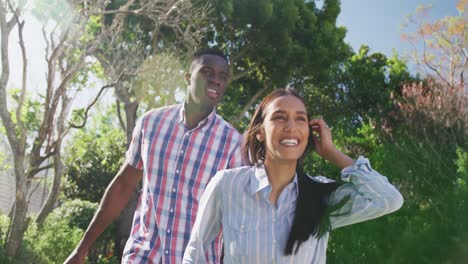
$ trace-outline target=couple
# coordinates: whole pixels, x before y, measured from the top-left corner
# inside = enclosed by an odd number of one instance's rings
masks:
[[[188,86],[185,104],[156,109],[147,113],[137,122],[124,164],[107,189],[98,209],[83,238],[65,263],[83,263],[91,245],[124,207],[134,189],[143,181],[140,198],[134,216],[132,230],[123,254],[122,263],[219,263],[222,254],[224,263],[324,263],[329,231],[334,228],[378,217],[396,210],[402,205],[403,200],[400,194],[386,179],[371,168],[367,159],[361,157],[355,161],[334,147],[330,131],[323,120],[310,120],[301,97],[293,89],[278,89],[269,94],[258,107],[246,132],[244,138],[214,111],[224,93],[229,79],[229,66],[226,57],[218,50],[208,49],[195,53],[185,78]],[[301,169],[301,161],[312,145],[320,156],[342,168],[343,185],[321,176],[311,178]],[[242,160],[249,165],[242,168]]]

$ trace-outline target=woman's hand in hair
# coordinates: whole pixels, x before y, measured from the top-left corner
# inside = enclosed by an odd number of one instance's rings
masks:
[[[315,148],[318,154],[322,157],[326,159],[329,153],[333,152],[335,148],[333,144],[332,137],[330,129],[326,123],[323,119],[314,119],[308,122],[310,123],[312,136]]]
[[[341,169],[354,164],[354,160],[339,150],[334,146],[330,129],[323,119],[314,119],[309,122],[311,129],[312,136],[317,153],[323,158],[335,164]]]

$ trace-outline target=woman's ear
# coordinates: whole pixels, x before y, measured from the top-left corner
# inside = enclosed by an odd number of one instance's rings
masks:
[[[186,72],[184,76],[185,78],[186,84],[189,85],[190,85],[190,82],[191,74],[187,72],[187,74]]]
[[[263,131],[260,131],[260,132],[256,134],[256,137],[259,142],[263,142],[264,138],[264,136]]]

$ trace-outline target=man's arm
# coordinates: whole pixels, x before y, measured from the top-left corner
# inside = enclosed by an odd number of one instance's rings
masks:
[[[89,249],[99,236],[121,212],[127,204],[132,193],[142,179],[143,171],[137,169],[125,162],[122,166],[120,170],[107,188],[101,201],[96,213],[90,223],[81,241],[80,241],[75,249],[64,263],[71,264],[78,264],[84,263],[86,257]]]

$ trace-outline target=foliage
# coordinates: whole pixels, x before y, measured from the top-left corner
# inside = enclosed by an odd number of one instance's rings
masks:
[[[67,180],[64,189],[64,193],[67,198],[73,199],[77,198],[94,202],[99,202],[101,199],[107,186],[119,170],[125,151],[126,145],[126,141],[124,133],[113,125],[111,118],[101,116],[99,119],[101,123],[84,130],[78,131],[73,137],[65,149],[65,157],[64,161],[66,168],[65,176]]]
[[[467,177],[465,173],[468,167],[466,147],[457,147],[452,144],[431,144],[423,139],[409,138],[407,133],[402,133],[394,136],[392,140],[382,136],[377,129],[365,124],[356,137],[348,137],[345,141],[350,142],[366,152],[367,157],[371,160],[373,168],[386,175],[389,179],[402,193],[405,199],[405,203],[402,209],[390,215],[371,221],[333,230],[329,244],[327,262],[332,263],[440,263],[450,260],[460,264],[463,254],[462,246],[468,240],[468,208],[467,204],[468,190],[466,183]],[[434,148],[439,155],[433,155],[429,148]],[[375,142],[375,136],[381,139]],[[342,141],[339,137],[334,140]]]
[[[10,221],[6,215],[0,215],[0,245],[2,249],[0,251],[0,263],[33,263],[42,264],[61,263],[65,260],[81,238],[83,233],[97,208],[97,204],[85,201],[77,200],[72,200],[64,203],[53,211],[47,218],[42,228],[39,228],[34,222],[29,225],[24,238],[20,252],[20,256],[13,258],[5,256],[3,250],[6,234]],[[112,228],[105,232],[95,244],[91,250],[88,259],[89,263],[117,263],[116,258],[105,252],[110,252],[112,245]]]
[[[23,241],[23,247],[31,249],[34,253],[34,263],[62,263],[67,258],[68,254],[72,251],[83,235],[83,230],[69,225],[67,219],[63,218],[59,215],[54,216],[52,212],[46,220],[42,229],[38,228],[36,223],[31,223],[26,231],[24,240]]]
[[[355,136],[361,124],[371,123],[379,129],[387,129],[388,123],[393,120],[392,115],[395,107],[392,96],[399,94],[403,83],[411,82],[413,78],[409,73],[405,62],[400,59],[396,53],[390,59],[380,53],[370,53],[369,46],[361,46],[357,54],[353,54],[343,61],[335,64],[329,69],[332,79],[320,85],[305,85],[302,89],[308,103],[308,109],[313,117],[323,116],[330,126],[342,128],[343,131],[333,131]]]
[[[97,204],[82,200],[75,199],[65,202],[51,213],[46,220],[44,227],[40,230],[36,230],[33,225],[26,235],[27,241],[36,241],[31,246],[35,255],[46,261],[43,263],[62,263],[73,250],[81,238],[93,216],[97,208]],[[105,258],[100,254],[110,252],[112,245],[112,235],[113,225],[103,233],[90,251],[88,258],[89,261],[96,262],[100,259],[104,262]]]
[[[184,95],[186,83],[185,85],[184,69],[178,58],[174,55],[169,53],[161,53],[150,57],[144,61],[138,70],[138,76],[135,82],[135,92],[137,100],[142,103],[148,108],[152,109],[153,108],[175,104],[177,100],[181,100],[176,95]]]
[[[407,84],[402,87],[401,97],[395,99],[399,112],[404,120],[411,128],[419,130],[426,127],[430,124],[439,127],[444,127],[448,129],[467,129],[468,117],[466,114],[467,108],[466,103],[468,100],[468,95],[463,91],[465,88],[461,86],[449,86],[443,83],[437,83],[433,79],[429,79],[424,82]]]
[[[320,9],[316,7],[315,1],[296,0],[292,1],[267,0],[259,1],[247,1],[219,0],[213,2],[214,12],[217,18],[213,24],[211,33],[206,35],[205,46],[216,44],[228,54],[232,67],[232,83],[226,93],[224,102],[219,108],[219,112],[239,128],[244,128],[249,119],[245,112],[253,111],[263,95],[275,87],[283,87],[290,84],[297,87],[307,83],[322,83],[330,78],[328,68],[333,64],[346,58],[350,53],[350,47],[344,43],[345,28],[336,26],[336,19],[340,11],[339,0],[327,0]]]

